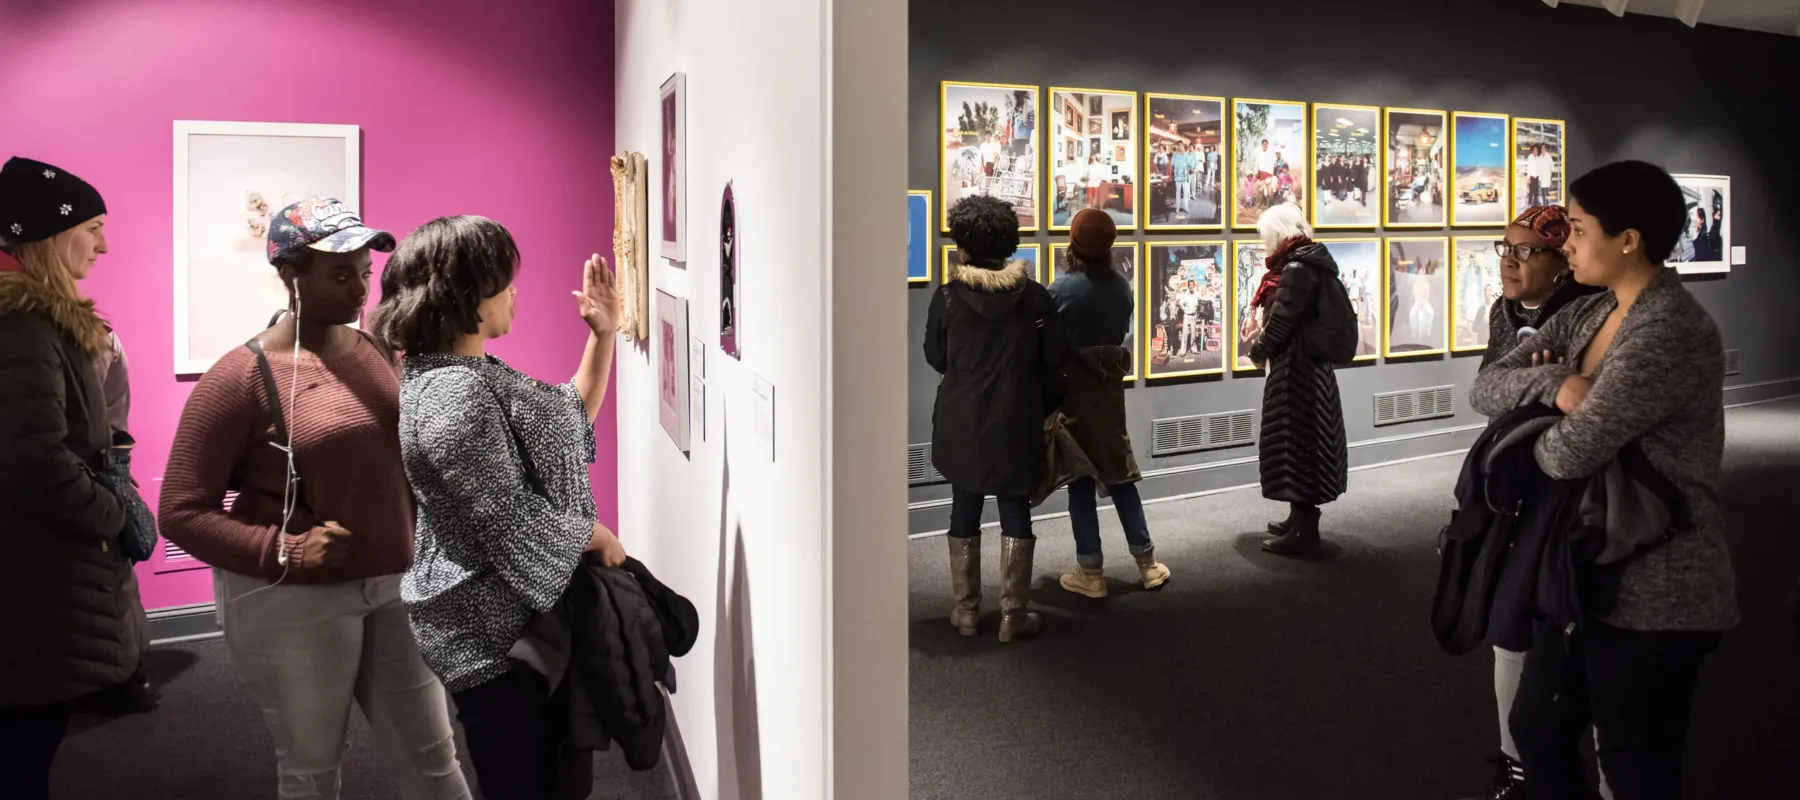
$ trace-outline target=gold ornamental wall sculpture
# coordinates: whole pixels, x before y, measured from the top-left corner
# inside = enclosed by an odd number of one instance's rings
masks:
[[[623,297],[624,317],[620,330],[629,341],[647,341],[649,333],[649,272],[646,240],[647,220],[647,158],[641,153],[625,151],[611,159],[611,171],[613,182],[615,219],[613,243],[614,267],[618,274]]]

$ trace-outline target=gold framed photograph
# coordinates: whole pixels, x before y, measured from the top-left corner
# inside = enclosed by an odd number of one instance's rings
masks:
[[[1041,248],[1037,243],[1023,243],[1009,260],[1009,264],[1016,262],[1025,262],[1026,271],[1035,282],[1043,283],[1043,278],[1040,258]],[[949,284],[954,270],[961,267],[962,263],[959,250],[954,243],[942,246],[942,283]]]
[[[1455,227],[1503,227],[1510,221],[1509,204],[1510,190],[1508,160],[1508,134],[1511,119],[1508,115],[1471,112],[1453,112],[1451,156],[1454,199],[1450,207],[1450,226]]]
[[[1510,127],[1512,167],[1512,216],[1516,216],[1528,208],[1539,205],[1566,205],[1566,173],[1565,122],[1560,120],[1513,117]]]
[[[1224,98],[1154,93],[1145,94],[1145,127],[1144,178],[1139,182],[1144,188],[1144,230],[1221,229],[1224,225],[1223,168],[1227,161],[1224,155]]]
[[[1133,298],[1137,298],[1138,270],[1138,246],[1136,242],[1114,244],[1111,250],[1111,266],[1131,289]],[[1124,382],[1133,383],[1138,379],[1137,355],[1140,351],[1138,340],[1139,327],[1135,315],[1130,322],[1126,339],[1120,343],[1131,355],[1132,371],[1123,377]],[[1050,243],[1050,263],[1052,267],[1049,278],[1052,284],[1062,276],[1068,273],[1068,253],[1070,245],[1063,243]]]
[[[1308,154],[1307,103],[1238,98],[1233,101],[1232,135],[1230,148],[1232,227],[1238,229],[1254,229],[1264,210],[1284,202],[1294,202],[1306,208],[1307,167],[1310,163]]]
[[[1230,285],[1233,313],[1231,319],[1232,371],[1253,371],[1258,369],[1250,359],[1251,348],[1265,323],[1264,314],[1251,308],[1251,301],[1266,272],[1267,248],[1258,240],[1238,240],[1231,243],[1233,255]]]
[[[1225,261],[1229,244],[1223,240],[1163,241],[1148,243],[1139,302],[1144,339],[1142,371],[1148,380],[1224,373],[1229,324],[1227,302],[1229,295]]]
[[[1384,296],[1391,314],[1384,329],[1384,358],[1409,357],[1443,354],[1448,350],[1448,314],[1443,312],[1450,300],[1449,288],[1448,237],[1390,237],[1385,242]]]
[[[1372,106],[1321,104],[1315,103],[1312,112],[1312,136],[1314,160],[1314,181],[1312,195],[1312,223],[1315,229],[1374,229],[1381,223],[1381,203],[1380,108]]]
[[[1384,167],[1386,178],[1384,186],[1383,226],[1389,228],[1417,228],[1444,227],[1447,222],[1445,203],[1445,166],[1447,157],[1444,133],[1447,114],[1443,111],[1399,108],[1386,108],[1384,114]]]
[[[1131,92],[1059,87],[1049,88],[1053,124],[1044,131],[1046,146],[1050,151],[1050,231],[1068,231],[1075,214],[1090,207],[1107,213],[1121,231],[1137,228],[1136,210],[1138,134],[1138,94]],[[1052,144],[1086,136],[1088,147],[1058,147]]]
[[[940,230],[948,233],[948,210],[966,196],[992,195],[1012,203],[1019,218],[1021,232],[1035,232],[1040,228],[1037,135],[1040,90],[1035,86],[944,81],[940,89]]]
[[[1451,312],[1453,323],[1450,346],[1453,353],[1485,350],[1490,344],[1490,312],[1502,294],[1501,259],[1495,245],[1505,240],[1498,236],[1458,236],[1453,239],[1454,265],[1451,276]]]
[[[1358,321],[1358,343],[1354,361],[1376,360],[1381,354],[1382,334],[1387,306],[1382,290],[1383,257],[1381,239],[1377,237],[1320,240],[1338,265],[1340,279],[1345,287]]]

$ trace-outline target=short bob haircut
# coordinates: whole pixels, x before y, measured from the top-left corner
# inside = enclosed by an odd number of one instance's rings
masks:
[[[1312,237],[1313,230],[1299,205],[1291,202],[1286,202],[1268,209],[1260,215],[1257,226],[1262,241],[1272,256],[1285,242],[1297,237]]]
[[[1636,229],[1642,238],[1643,256],[1653,263],[1661,263],[1670,256],[1689,220],[1685,199],[1679,184],[1661,167],[1642,161],[1620,161],[1601,166],[1585,174],[1569,186],[1569,193],[1609,236],[1617,237],[1627,230]]]
[[[1018,249],[1020,240],[1018,217],[1011,204],[991,196],[977,195],[964,198],[950,208],[948,218],[951,236],[967,264],[993,269],[1001,268]]]
[[[519,255],[512,235],[498,223],[481,216],[454,216],[437,218],[417,228],[400,243],[383,270],[381,280],[382,298],[371,317],[371,333],[388,348],[410,354],[449,352],[459,337],[479,332],[479,304],[501,292],[511,284],[519,267]]]

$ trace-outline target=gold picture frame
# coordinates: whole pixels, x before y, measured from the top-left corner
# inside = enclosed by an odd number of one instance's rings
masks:
[[[1364,355],[1360,353],[1353,358],[1354,362],[1378,361],[1383,351],[1383,336],[1386,329],[1388,300],[1385,292],[1386,250],[1382,236],[1359,236],[1317,240],[1332,254],[1339,267],[1339,275],[1354,306],[1360,288],[1364,293],[1364,309],[1373,309],[1373,314],[1358,313],[1359,352],[1365,340],[1363,331],[1366,318],[1373,318],[1372,332],[1368,341],[1370,352]],[[1343,249],[1354,245],[1371,245],[1374,251],[1368,275],[1361,276],[1361,285],[1351,277],[1356,267],[1347,257]],[[1373,286],[1368,283],[1372,277]]]
[[[1133,241],[1113,244],[1114,267],[1131,286],[1134,299],[1138,291],[1137,284],[1142,273],[1139,243]],[[1049,246],[1047,269],[1049,283],[1054,283],[1062,274],[1060,257],[1069,249],[1070,244],[1053,242]],[[1128,384],[1135,383],[1138,378],[1137,355],[1140,350],[1137,319],[1134,313],[1128,344],[1124,345],[1131,351],[1132,371],[1121,379]],[[1118,271],[1118,254],[1122,251],[1129,254],[1128,271]]]
[[[1513,128],[1510,115],[1497,113],[1452,111],[1449,122],[1451,139],[1450,160],[1447,175],[1450,185],[1450,195],[1446,198],[1449,214],[1449,227],[1468,228],[1505,227],[1513,217],[1510,208],[1512,197],[1512,159],[1511,138]],[[1492,220],[1466,220],[1460,215],[1464,190],[1462,176],[1463,130],[1460,124],[1461,120],[1499,120],[1503,132],[1497,146],[1503,150],[1499,168],[1498,187],[1484,187],[1484,181],[1477,180],[1470,188],[1472,201],[1478,201],[1490,191],[1497,193],[1494,201],[1500,217]]]
[[[1437,143],[1441,145],[1444,132],[1449,120],[1448,112],[1442,110],[1389,107],[1383,109],[1382,158],[1383,162],[1382,189],[1383,194],[1382,227],[1392,229],[1439,228],[1447,226],[1449,202],[1452,198],[1444,186],[1447,169],[1446,162],[1440,161],[1436,167],[1436,177],[1441,206],[1439,216],[1437,220],[1396,222],[1393,218],[1394,188],[1393,141],[1393,117],[1397,114],[1404,114],[1436,117],[1438,126]],[[1448,152],[1440,150],[1446,157]]]
[[[1100,206],[1087,205],[1069,211],[1069,222],[1057,223],[1057,210],[1060,197],[1052,196],[1060,169],[1063,165],[1055,147],[1058,136],[1057,125],[1064,121],[1064,105],[1074,109],[1076,125],[1067,132],[1089,139],[1097,138],[1085,133],[1089,127],[1086,121],[1092,117],[1090,99],[1100,98],[1102,131],[1098,138],[1104,143],[1100,152],[1089,152],[1083,158],[1110,153],[1122,142],[1127,151],[1124,159],[1112,159],[1127,172],[1125,184],[1114,180],[1112,185],[1134,193],[1141,191],[1141,175],[1130,175],[1138,167],[1130,149],[1141,148],[1142,115],[1139,92],[1130,91],[1094,89],[1090,88],[1051,86],[1046,89],[1046,97],[1052,111],[1047,124],[1040,124],[1043,145],[1049,168],[1042,181],[1051,190],[1046,192],[1048,230],[1052,232],[1070,231],[1074,215],[1085,208],[1096,208],[1105,212],[1108,203],[1102,202]],[[1107,102],[1117,98],[1130,98],[1128,139],[1115,140],[1111,117],[1120,108]],[[1135,195],[1127,203],[1121,198],[1127,220],[1113,219],[1119,231],[1136,230],[1139,222]],[[1069,95],[1079,96],[1081,101],[1058,104],[1059,98]]]
[[[1448,352],[1450,322],[1449,317],[1435,318],[1430,324],[1438,328],[1438,332],[1443,338],[1444,345],[1439,347],[1428,347],[1416,350],[1395,351],[1392,334],[1395,323],[1401,316],[1395,294],[1397,290],[1393,283],[1394,267],[1394,245],[1412,243],[1440,245],[1442,254],[1440,265],[1444,272],[1443,278],[1444,294],[1443,305],[1447,306],[1450,300],[1450,272],[1453,266],[1446,263],[1450,258],[1450,237],[1443,236],[1386,237],[1383,248],[1383,302],[1391,311],[1382,328],[1383,358],[1388,360],[1440,355]],[[1436,317],[1436,311],[1434,306],[1431,313]]]
[[[1375,170],[1382,173],[1383,125],[1382,107],[1377,106],[1346,104],[1312,103],[1308,132],[1313,160],[1313,185],[1309,187],[1311,196],[1308,209],[1312,225],[1317,230],[1375,230],[1384,220],[1379,210],[1371,210],[1370,219],[1365,222],[1328,222],[1326,212],[1318,206],[1324,196],[1318,185],[1317,164],[1321,134],[1319,121],[1323,116],[1322,112],[1329,112],[1334,120],[1344,118],[1337,112],[1348,112],[1371,115],[1371,128],[1363,131],[1374,146],[1369,156]],[[1385,172],[1364,192],[1379,194],[1385,185]]]
[[[1521,125],[1555,125],[1557,132],[1557,139],[1555,159],[1557,177],[1555,198],[1548,198],[1550,204],[1567,206],[1568,163],[1567,158],[1567,126],[1565,120],[1514,116],[1508,126],[1508,171],[1512,181],[1510,218],[1515,218],[1529,206],[1528,198],[1522,198],[1520,193],[1529,191],[1527,183],[1519,179],[1520,164],[1518,134]]]
[[[1143,97],[1143,124],[1144,140],[1141,144],[1142,164],[1139,180],[1141,227],[1145,232],[1168,231],[1221,231],[1225,228],[1229,204],[1224,191],[1224,174],[1230,163],[1225,154],[1230,151],[1228,122],[1225,117],[1228,101],[1222,96],[1187,95],[1159,93],[1145,93]],[[1218,198],[1217,210],[1218,221],[1214,223],[1176,224],[1154,224],[1153,198],[1151,133],[1154,127],[1155,103],[1160,101],[1212,103],[1218,108],[1219,145],[1222,149],[1219,174],[1214,176],[1213,189]]]
[[[1499,258],[1492,243],[1505,241],[1501,235],[1485,235],[1468,235],[1452,237],[1450,248],[1451,257],[1450,288],[1451,295],[1449,344],[1451,352],[1472,352],[1486,350],[1491,342],[1466,345],[1460,343],[1461,323],[1463,316],[1462,302],[1464,291],[1463,245],[1479,243],[1486,246],[1478,249],[1486,256],[1494,258],[1495,279],[1499,279]],[[1487,315],[1477,315],[1475,331],[1484,334],[1488,331],[1489,323]],[[1500,300],[1497,296],[1488,301],[1484,309],[1491,309],[1492,303]]]
[[[1229,339],[1232,343],[1229,356],[1231,372],[1247,372],[1260,371],[1250,359],[1247,343],[1241,336],[1249,306],[1261,277],[1255,263],[1266,262],[1268,255],[1267,249],[1260,240],[1240,239],[1228,243],[1232,256],[1227,288],[1231,295],[1231,307],[1228,315]],[[1247,261],[1246,253],[1252,254]]]
[[[1022,242],[1011,260],[1018,260],[1021,254],[1030,252],[1029,259],[1032,265],[1032,279],[1040,284],[1044,283],[1043,276],[1042,246],[1037,243],[1030,243]],[[951,282],[952,271],[957,265],[952,262],[951,256],[957,249],[956,244],[947,244],[941,246],[942,283],[947,284]]]
[[[1232,358],[1228,338],[1236,335],[1232,326],[1231,297],[1227,254],[1233,243],[1223,239],[1195,239],[1191,240],[1162,240],[1145,243],[1141,263],[1137,300],[1140,307],[1138,321],[1139,333],[1138,337],[1140,364],[1136,365],[1147,382],[1225,373]],[[1154,346],[1156,320],[1152,315],[1155,308],[1155,278],[1153,260],[1158,248],[1216,247],[1218,253],[1216,266],[1222,286],[1217,312],[1220,329],[1220,365],[1216,367],[1157,373],[1154,362],[1155,355]],[[1202,349],[1206,338],[1202,331]]]
[[[1300,172],[1293,177],[1293,188],[1304,196],[1309,190],[1309,177],[1311,173],[1311,156],[1310,105],[1303,101],[1289,101],[1254,98],[1232,98],[1230,105],[1230,117],[1231,132],[1228,156],[1228,169],[1224,171],[1231,182],[1224,188],[1229,196],[1229,227],[1233,230],[1255,230],[1257,219],[1243,220],[1239,189],[1243,182],[1239,172],[1240,135],[1239,107],[1246,104],[1259,104],[1271,106],[1290,106],[1298,109],[1300,116],[1299,158],[1288,163],[1291,175],[1296,169]],[[1300,204],[1310,222],[1310,199]],[[1260,218],[1260,208],[1256,216]]]
[[[1038,86],[1013,84],[957,81],[942,81],[940,85],[939,124],[936,133],[939,165],[940,233],[949,232],[948,214],[950,209],[966,193],[951,191],[951,178],[956,159],[950,155],[951,131],[956,130],[958,140],[967,135],[959,128],[953,128],[950,115],[950,97],[953,89],[990,90],[1004,93],[1022,91],[1031,93],[1028,119],[1031,125],[1042,127],[1045,121],[1043,117],[1042,92]],[[1028,157],[1014,157],[1014,163],[1024,162],[1029,168],[1029,177],[1005,179],[1026,182],[1023,193],[996,194],[990,191],[970,192],[966,194],[991,194],[1007,199],[1019,197],[1030,201],[1029,208],[1021,216],[1021,232],[1028,233],[1039,231],[1043,225],[1041,166],[1044,162],[1043,154],[1037,152],[1038,133],[1034,130],[1022,137],[1015,137],[1015,141],[1027,141],[1032,150]],[[957,146],[967,150],[967,143],[958,141]],[[996,178],[983,172],[984,181]],[[978,170],[985,170],[985,165],[977,163]],[[975,161],[980,162],[981,158],[978,153]]]

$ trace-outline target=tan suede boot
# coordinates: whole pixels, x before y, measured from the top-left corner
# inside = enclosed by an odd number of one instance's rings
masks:
[[[1106,598],[1108,591],[1103,568],[1090,569],[1079,564],[1071,570],[1063,574],[1058,581],[1061,587],[1070,592],[1094,599]]]
[[[1136,557],[1136,561],[1144,588],[1148,590],[1157,589],[1167,582],[1171,576],[1170,570],[1164,565],[1156,561],[1154,551]]]
[[[979,625],[981,594],[981,575],[980,536],[967,538],[949,537],[950,568],[951,574],[953,607],[950,618],[952,624],[962,636],[973,636],[977,634]]]
[[[1034,636],[1039,632],[1041,625],[1039,615],[1028,610],[1033,573],[1032,568],[1036,540],[1002,537],[1002,585],[1000,641],[1004,643]]]

